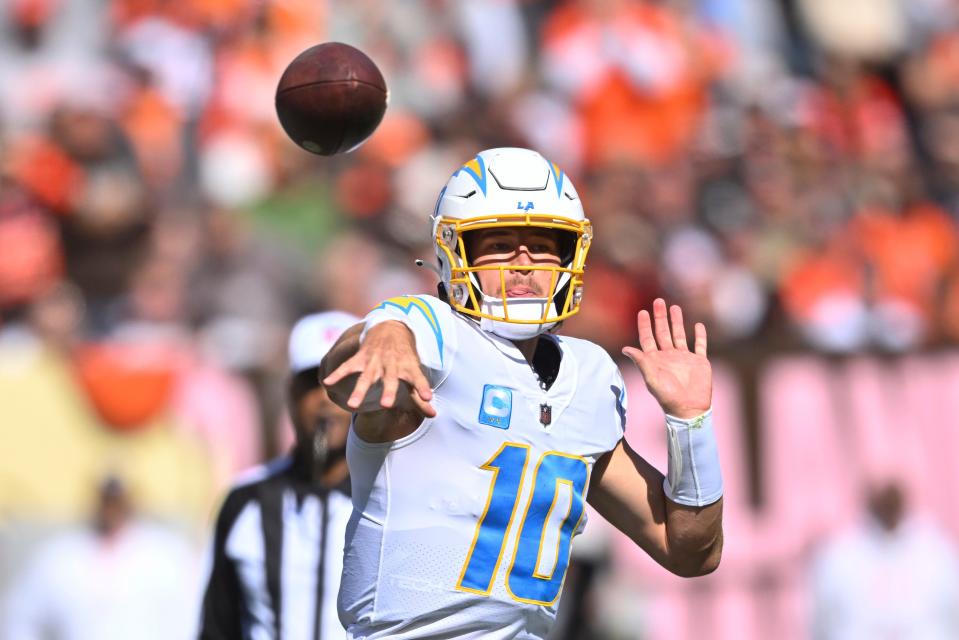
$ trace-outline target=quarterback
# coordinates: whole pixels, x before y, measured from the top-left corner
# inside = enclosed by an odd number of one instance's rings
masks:
[[[638,314],[639,348],[624,347],[663,409],[669,462],[666,477],[630,448],[623,438],[627,403],[622,377],[612,359],[596,344],[555,333],[563,320],[578,312],[584,293],[584,268],[593,233],[575,189],[563,171],[532,150],[505,148],[483,151],[456,171],[442,190],[431,219],[432,238],[439,262],[439,296],[409,295],[386,300],[340,339],[320,366],[331,399],[355,414],[347,446],[354,510],[348,529],[338,609],[351,638],[545,638],[554,621],[573,540],[586,524],[586,502],[669,571],[682,576],[702,576],[718,567],[722,545],[722,482],[711,418],[711,375],[705,326],[696,324],[690,351],[680,308],[660,300]]]

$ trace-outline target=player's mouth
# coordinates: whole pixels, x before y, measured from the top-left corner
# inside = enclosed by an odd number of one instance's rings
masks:
[[[507,298],[542,297],[534,288],[518,285],[507,289]]]

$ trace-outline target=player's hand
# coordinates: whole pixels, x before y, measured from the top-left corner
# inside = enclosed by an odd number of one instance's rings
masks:
[[[622,350],[638,367],[649,390],[666,413],[684,419],[695,417],[710,409],[712,388],[711,366],[707,358],[707,336],[705,327],[701,322],[695,325],[694,350],[690,352],[684,327],[681,307],[672,304],[667,319],[667,305],[663,299],[659,298],[654,301],[652,322],[648,310],[640,310],[637,319],[640,348],[626,347]]]
[[[337,384],[350,376],[358,376],[346,403],[349,409],[360,412],[396,408],[401,408],[409,402],[427,417],[434,417],[437,413],[430,403],[432,392],[430,385],[421,369],[413,335],[407,327],[400,322],[388,321],[373,327],[368,333],[356,354],[344,362],[335,370],[322,380],[331,397],[336,401]],[[368,397],[372,390],[374,397],[380,386],[382,390],[378,403]]]

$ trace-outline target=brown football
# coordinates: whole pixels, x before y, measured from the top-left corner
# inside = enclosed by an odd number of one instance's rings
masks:
[[[349,151],[357,147],[371,135],[382,119],[386,109],[388,93],[383,75],[373,61],[361,51],[349,45],[336,42],[330,42],[313,46],[300,53],[285,69],[278,83],[275,99],[277,115],[284,130],[294,142],[308,151],[321,155],[330,155]]]

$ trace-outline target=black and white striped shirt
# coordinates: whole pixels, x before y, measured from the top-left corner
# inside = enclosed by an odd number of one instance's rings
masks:
[[[337,617],[336,600],[342,569],[345,530],[352,511],[351,501],[345,490],[325,490],[303,481],[293,473],[292,456],[285,456],[247,473],[228,495],[217,518],[210,577],[204,598],[200,640],[240,639],[261,640],[327,640],[347,637]]]

